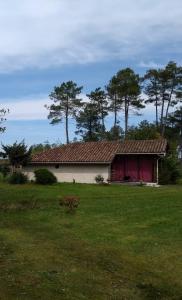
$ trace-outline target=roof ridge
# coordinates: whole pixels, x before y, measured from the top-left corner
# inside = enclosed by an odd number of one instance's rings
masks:
[[[115,155],[118,154],[160,154],[166,152],[167,143],[167,139],[158,139],[154,140],[127,140],[122,142],[120,141],[103,141],[95,142],[97,141],[89,142],[80,142],[72,143],[67,145],[63,145],[35,154],[32,158],[32,162],[61,162],[59,163],[68,162],[101,162],[101,163],[105,162],[110,163]]]

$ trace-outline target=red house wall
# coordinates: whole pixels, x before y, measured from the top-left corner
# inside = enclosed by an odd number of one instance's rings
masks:
[[[126,156],[122,155],[117,155],[114,160],[111,166],[111,181],[120,182],[124,181],[137,182],[143,180],[141,181],[148,182],[153,182],[155,181],[156,159],[154,156],[148,155],[130,155]]]

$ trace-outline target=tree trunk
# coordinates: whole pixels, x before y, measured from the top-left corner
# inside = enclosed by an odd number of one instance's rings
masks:
[[[114,127],[116,127],[117,121],[117,114],[116,101],[116,96],[115,94],[114,103]]]
[[[91,118],[92,118],[90,115],[89,126],[89,135],[88,133],[89,137],[89,140],[92,141],[92,123]]]
[[[105,124],[104,120],[103,109],[101,113],[102,129],[103,134],[105,131]]]
[[[69,144],[69,138],[68,125],[68,107],[66,110],[65,122],[66,121],[65,127],[66,133],[66,143]]]
[[[160,128],[161,134],[162,136],[163,129],[164,123],[163,125],[164,119],[164,106],[165,104],[164,93],[163,91],[162,102],[161,115],[160,124]]]
[[[156,105],[156,126],[158,129],[158,100],[156,96],[155,107]]]
[[[128,129],[128,116],[129,104],[127,99],[125,97],[125,138],[126,140]]]
[[[162,136],[164,136],[166,125],[166,123],[169,111],[169,106],[170,108],[173,93],[174,89],[174,80],[173,82],[173,86],[172,86],[168,102],[166,110],[165,121],[163,125],[162,132]]]

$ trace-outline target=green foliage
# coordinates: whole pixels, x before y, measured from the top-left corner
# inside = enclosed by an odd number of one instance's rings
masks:
[[[108,114],[108,105],[107,96],[104,90],[101,90],[101,88],[96,88],[94,92],[93,90],[90,94],[87,94],[87,96],[90,100],[90,103],[94,105],[98,115],[101,122],[101,128],[103,134],[105,131],[105,121],[104,123],[105,118]]]
[[[173,113],[170,113],[167,119],[166,126],[165,136],[170,140],[172,139],[175,143],[175,141],[177,142],[177,146],[182,145],[182,106],[178,107]]]
[[[39,143],[41,144],[34,144],[32,147],[32,155],[34,155],[41,152],[48,150],[52,148],[50,144],[49,143],[43,144]]]
[[[159,122],[160,131],[163,137],[165,132],[165,131],[169,114],[169,109],[182,101],[182,67],[177,65],[175,62],[171,61],[164,68],[155,70],[156,69],[149,70],[144,77],[145,81],[145,86],[144,91],[148,97],[146,103],[154,103],[156,110],[156,126]]]
[[[160,138],[160,133],[159,133],[157,128],[155,124],[151,123],[147,122],[149,121],[144,120],[137,126],[133,126],[129,127],[127,135],[127,139],[134,140],[143,140],[156,139]]]
[[[0,166],[0,173],[4,176],[2,177],[6,177],[10,172],[10,168],[7,164],[3,164],[1,165]]]
[[[128,122],[130,110],[131,110],[138,115],[137,111],[145,107],[143,104],[143,100],[140,98],[141,90],[141,80],[138,74],[135,74],[135,73],[132,69],[128,68],[118,71],[117,74],[111,80],[107,88],[110,95],[111,94],[110,98],[111,100],[111,108],[115,113],[115,117],[114,126],[116,126],[117,122],[117,113],[123,108],[124,113],[125,125],[125,135],[127,135],[128,127]]]
[[[173,155],[168,155],[170,156],[167,156],[160,161],[159,168],[159,184],[176,184],[178,181],[182,176],[182,168],[181,164],[177,158]]]
[[[2,173],[0,171],[0,182],[4,181],[4,177]]]
[[[99,140],[99,137],[102,131],[102,128],[100,124],[100,119],[96,105],[92,103],[85,103],[83,107],[83,110],[79,112],[78,116],[76,117],[77,125],[77,131],[74,133],[81,135],[84,141],[95,141]]]
[[[6,121],[6,117],[5,119],[6,114],[10,111],[2,108],[0,110],[0,133],[5,131],[6,127],[2,126],[4,127],[1,126],[4,121]]]
[[[98,174],[99,175],[95,176],[95,179],[96,183],[101,184],[104,182],[104,177],[102,175]]]
[[[3,152],[0,154],[4,157],[7,157],[11,165],[16,168],[16,167],[23,166],[27,165],[30,161],[31,159],[31,155],[32,149],[30,146],[29,150],[27,144],[26,146],[23,140],[22,142],[18,143],[16,142],[12,145],[2,145]]]
[[[144,92],[148,97],[148,99],[144,102],[147,104],[154,104],[155,108],[155,121],[156,127],[158,127],[159,119],[159,106],[161,105],[160,94],[160,89],[159,74],[159,70],[151,69],[147,71],[144,77],[144,81],[145,83],[144,88]]]
[[[28,177],[24,174],[21,172],[15,172],[8,177],[8,182],[11,184],[24,184],[28,182]]]
[[[57,179],[54,174],[47,169],[38,169],[34,171],[36,182],[38,184],[46,185],[50,185],[56,183],[57,181]]]
[[[82,106],[81,99],[77,98],[80,94],[82,90],[82,87],[78,87],[77,84],[72,81],[67,81],[69,82],[64,82],[59,86],[54,87],[54,88],[53,92],[49,95],[50,99],[54,102],[51,106],[46,106],[46,107],[49,111],[48,119],[52,119],[51,124],[57,124],[63,121],[63,119],[65,120],[66,138],[68,144],[69,142],[68,121],[69,117],[75,118],[77,112],[80,107]]]
[[[120,141],[124,139],[124,132],[122,128],[118,125],[114,126],[109,130],[111,131],[106,132],[106,134],[107,140],[112,141],[117,140],[115,141]]]
[[[76,135],[81,136],[84,141],[113,140],[121,140],[123,137],[123,131],[121,134],[119,125],[120,121],[121,113],[124,114],[124,127],[125,138],[134,139],[154,139],[159,137],[159,132],[162,137],[167,137],[171,136],[178,141],[181,130],[180,110],[173,116],[169,114],[171,108],[182,101],[182,67],[171,61],[164,67],[160,69],[151,69],[147,71],[143,79],[130,68],[121,69],[113,76],[103,91],[100,87],[87,94],[89,102],[83,103],[78,97],[82,91],[82,87],[78,87],[73,81],[63,82],[60,86],[56,86],[50,95],[50,99],[54,102],[51,106],[46,106],[49,111],[48,119],[50,119],[52,124],[56,124],[65,120],[66,140],[69,144],[69,133],[68,126],[70,117],[76,120]],[[140,128],[129,126],[129,120],[130,114],[141,115],[139,111],[145,107],[144,103],[147,104],[153,104],[155,107],[155,123],[157,130],[155,130],[154,125],[150,124],[141,123]],[[112,128],[106,131],[105,122],[107,116],[110,112],[114,112],[114,120]],[[46,149],[40,145],[36,145],[34,152]],[[147,95],[147,99],[145,103],[141,96],[143,92]]]
[[[51,144],[47,141],[45,143],[41,143],[32,145],[32,155],[34,155],[41,152],[52,149],[53,148],[58,147],[62,145],[59,141],[55,143]]]
[[[107,92],[109,101],[110,102],[109,111],[110,111],[114,113],[114,122],[113,127],[115,127],[119,124],[118,115],[121,110],[122,106],[122,102],[119,96],[118,89],[118,79],[116,75],[114,75],[111,79],[106,87]]]

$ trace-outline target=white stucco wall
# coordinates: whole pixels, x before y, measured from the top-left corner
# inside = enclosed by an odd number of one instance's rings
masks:
[[[46,168],[50,170],[57,178],[58,182],[73,182],[74,178],[76,182],[81,183],[95,183],[95,177],[99,174],[103,176],[105,181],[109,178],[109,165],[91,165],[93,164],[85,165],[78,165],[74,164],[76,165],[60,165],[58,169],[55,168],[55,165],[50,166],[46,165],[38,166],[28,166],[22,170],[28,175],[28,176],[30,180],[35,178],[34,177],[34,173],[33,173],[35,169]]]

